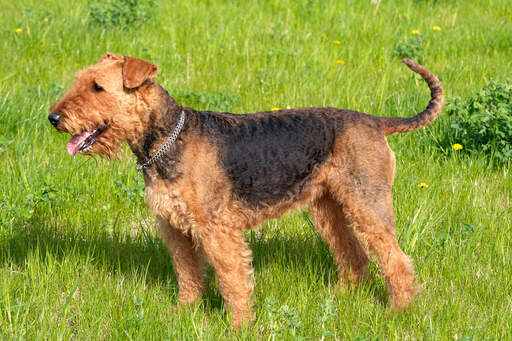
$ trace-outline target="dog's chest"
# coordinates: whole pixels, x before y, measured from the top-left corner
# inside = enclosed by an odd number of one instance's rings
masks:
[[[180,229],[186,232],[190,231],[194,222],[194,218],[191,213],[183,196],[183,193],[180,193],[180,188],[172,185],[167,181],[159,179],[151,179],[147,176],[145,177],[146,183],[145,200],[147,205],[154,214],[166,220],[176,228]]]

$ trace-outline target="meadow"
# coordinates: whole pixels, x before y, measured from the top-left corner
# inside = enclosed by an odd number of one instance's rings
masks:
[[[370,263],[371,278],[354,291],[340,289],[333,257],[314,229],[306,211],[296,212],[245,233],[253,251],[255,274],[254,308],[257,318],[254,324],[239,332],[232,330],[211,268],[204,298],[193,306],[176,311],[171,308],[177,303],[177,282],[169,254],[156,233],[155,220],[143,201],[144,184],[134,168],[135,158],[126,147],[113,162],[81,156],[71,158],[65,148],[69,136],[57,133],[47,120],[50,106],[73,81],[75,71],[95,63],[105,51],[146,59],[160,66],[157,79],[181,104],[200,109],[221,110],[242,113],[289,107],[332,106],[388,116],[411,116],[424,109],[430,99],[427,85],[400,62],[399,50],[409,51],[442,80],[448,103],[456,96],[466,97],[493,79],[502,80],[512,77],[512,4],[507,0],[400,0],[392,1],[328,0],[236,1],[212,0],[174,1],[56,1],[0,1],[0,289],[0,339],[165,339],[182,340],[209,339],[440,340],[512,340],[512,178],[510,162],[497,165],[484,154],[466,153],[443,142],[451,130],[451,117],[445,114],[426,129],[387,138],[398,159],[393,196],[400,247],[412,258],[423,290],[408,310],[396,313],[391,311],[384,281],[375,262]]]

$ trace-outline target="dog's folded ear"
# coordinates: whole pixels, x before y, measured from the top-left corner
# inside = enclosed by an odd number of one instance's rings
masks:
[[[107,52],[99,59],[98,63],[100,63],[106,61],[111,61],[122,60],[122,57],[119,56],[113,53]]]
[[[124,56],[123,71],[123,83],[126,88],[135,88],[141,85],[148,79],[152,79],[156,77],[158,70],[157,66],[149,62],[128,56]]]

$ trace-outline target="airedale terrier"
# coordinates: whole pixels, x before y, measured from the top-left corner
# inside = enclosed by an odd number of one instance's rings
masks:
[[[436,76],[420,65],[410,60],[402,60],[408,67],[423,77],[431,91],[431,101],[424,111],[411,118],[378,117],[359,112],[326,107],[279,110],[246,115],[196,110],[181,106],[154,80],[158,67],[149,62],[127,56],[122,57],[107,52],[98,63],[79,72],[75,84],[51,109],[49,120],[58,130],[74,134],[66,146],[70,154],[97,154],[110,158],[125,140],[137,158],[137,167],[143,174],[146,187],[146,202],[157,217],[160,232],[171,254],[179,285],[179,299],[181,303],[192,303],[202,295],[206,259],[214,268],[222,295],[232,311],[233,325],[237,326],[253,318],[250,310],[253,287],[250,249],[243,237],[243,231],[268,219],[278,217],[293,209],[308,207],[318,231],[333,252],[341,280],[347,286],[357,285],[369,261],[366,248],[374,254],[386,279],[392,306],[397,309],[406,308],[414,296],[417,286],[411,260],[400,250],[395,233],[395,218],[392,205],[392,186],[395,169],[395,157],[386,140],[386,135],[416,130],[429,124],[440,114],[444,100],[442,87]]]

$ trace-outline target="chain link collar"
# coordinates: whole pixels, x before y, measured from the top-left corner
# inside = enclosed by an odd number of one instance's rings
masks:
[[[183,127],[185,119],[185,112],[182,110],[178,123],[173,132],[166,142],[164,144],[157,152],[154,156],[144,163],[136,162],[135,169],[141,174],[143,170],[147,168],[153,164],[166,153],[177,138]]]

